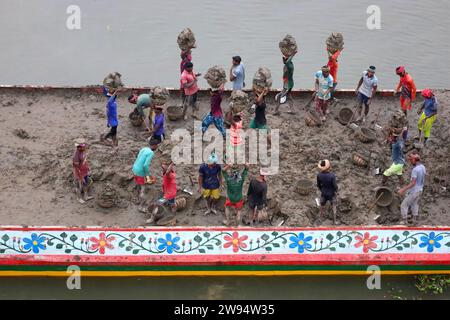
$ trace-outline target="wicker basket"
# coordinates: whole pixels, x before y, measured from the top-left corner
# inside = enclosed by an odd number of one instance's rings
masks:
[[[378,199],[376,203],[378,206],[385,207],[390,206],[394,198],[394,196],[393,192],[390,188],[386,187],[381,187],[376,190],[375,199]]]
[[[302,195],[306,195],[310,194],[313,189],[313,183],[309,180],[303,179],[298,181],[297,181],[295,189],[297,193],[301,194]]]
[[[143,122],[143,121],[142,117],[136,112],[134,111],[130,113],[129,116],[130,121],[133,126],[138,127],[142,126]]]
[[[338,122],[342,124],[343,125],[347,125],[352,118],[353,116],[353,110],[349,108],[345,107],[344,107],[340,109],[338,117]]]
[[[177,207],[177,211],[181,211],[186,208],[187,203],[187,199],[184,197],[177,197],[175,201]]]
[[[176,121],[182,118],[183,116],[183,107],[177,106],[168,106],[166,110],[166,112],[168,119],[172,121]]]
[[[352,157],[352,162],[356,165],[362,167],[366,167],[368,164],[368,159],[365,157],[357,153],[354,153]]]
[[[317,116],[310,112],[307,112],[305,116],[305,121],[306,125],[311,126],[309,127],[318,126],[322,125],[320,120]]]
[[[376,137],[376,134],[374,130],[367,128],[361,128],[361,129],[357,135],[358,139],[362,142],[365,143],[369,143],[375,141]]]

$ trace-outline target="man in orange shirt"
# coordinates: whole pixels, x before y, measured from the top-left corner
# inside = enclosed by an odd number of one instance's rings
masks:
[[[334,97],[334,92],[337,85],[337,74],[339,66],[338,63],[338,58],[343,49],[342,50],[338,50],[334,53],[333,54],[327,50],[328,56],[329,62],[328,60],[327,66],[329,67],[331,76],[333,77],[333,87],[331,91],[331,99],[332,99],[331,103],[337,103],[338,101],[339,100]]]
[[[400,78],[399,84],[394,92],[395,96],[401,89],[400,101],[401,107],[405,115],[407,115],[407,110],[411,110],[412,106],[412,101],[414,101],[416,96],[416,87],[414,81],[410,75],[406,71],[404,66],[400,66],[396,68],[396,73]]]

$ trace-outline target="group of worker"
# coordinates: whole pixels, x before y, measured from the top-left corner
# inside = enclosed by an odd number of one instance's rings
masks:
[[[205,200],[207,209],[206,214],[217,213],[217,201],[220,197],[224,178],[227,192],[224,224],[229,225],[240,225],[242,221],[243,196],[242,190],[248,171],[248,164],[241,170],[237,164],[227,164],[222,168],[217,162],[217,157],[212,153],[206,162],[199,167],[198,187]],[[165,136],[163,106],[154,104],[151,94],[133,94],[128,97],[129,103],[136,104],[135,111],[143,120],[146,128],[151,134],[147,146],[140,150],[132,169],[135,182],[139,189],[139,210],[145,212],[146,208],[145,190],[148,184],[154,183],[154,176],[150,174],[150,165],[155,151]],[[329,109],[329,104],[339,102],[334,93],[337,85],[338,59],[342,49],[332,54],[328,52],[328,63],[315,73],[315,89],[312,97],[315,103],[315,109],[320,116],[321,121],[325,122]],[[227,126],[230,130],[232,148],[242,144],[238,131],[242,128],[242,113],[234,113],[230,110],[225,116],[221,106],[224,88],[211,88],[211,109],[202,119],[202,130],[204,134],[212,123],[225,136]],[[180,74],[180,90],[183,107],[183,119],[187,121],[187,108],[192,107],[192,117],[197,119],[198,77],[202,74],[193,72],[192,53],[190,49],[181,53]],[[402,223],[406,223],[407,213],[410,208],[414,219],[418,216],[418,204],[424,184],[426,171],[417,153],[408,155],[408,159],[414,167],[409,184],[399,190],[399,194],[407,194],[401,205]],[[369,112],[369,108],[377,90],[378,84],[375,66],[369,66],[362,74],[355,91],[357,98],[357,106],[353,121],[365,123]],[[260,168],[260,174],[250,181],[247,197],[251,212],[247,220],[250,224],[267,219],[266,204],[267,185],[265,177],[271,174],[267,168]],[[336,216],[337,190],[336,176],[331,170],[330,160],[321,160],[318,165],[320,172],[317,176],[317,186],[321,193],[320,204],[320,218],[324,215],[326,204],[330,202],[333,213],[333,222],[337,223]],[[400,177],[400,183],[403,184],[402,173],[405,162],[403,153],[404,143],[407,138],[408,127],[389,128],[388,141],[391,146],[393,163],[383,174],[383,184],[391,176],[396,175]],[[87,179],[89,172],[86,154],[86,142],[78,142],[73,160],[74,175],[78,184],[80,202],[90,199]],[[293,58],[297,52],[289,56],[283,56],[283,90],[276,97],[276,115],[280,113],[279,108],[287,101],[289,114],[294,112],[294,105],[291,92],[294,86],[294,71]],[[437,111],[437,102],[432,90],[426,89],[421,92],[425,100],[419,111],[418,129],[427,143]],[[101,136],[101,141],[114,147],[118,146],[117,131],[117,97],[122,89],[110,90],[103,88],[103,92],[107,99],[107,122],[110,132]],[[401,78],[394,94],[400,93],[401,109],[405,118],[416,96],[416,88],[412,78],[406,71],[404,66],[396,67],[396,74]],[[177,192],[175,166],[172,162],[166,163],[162,162],[163,202],[169,205],[174,213],[177,209],[175,200]],[[266,117],[266,97],[269,89],[258,89],[254,86],[254,117],[250,123],[250,129],[269,130]],[[245,86],[245,69],[240,56],[233,56],[228,78],[233,84],[233,90],[242,90]],[[151,109],[147,118],[144,112],[146,108]],[[147,221],[153,224],[154,216]]]

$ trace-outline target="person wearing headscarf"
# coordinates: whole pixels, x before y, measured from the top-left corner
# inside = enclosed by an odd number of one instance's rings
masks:
[[[404,66],[400,66],[396,68],[396,74],[401,78],[394,92],[394,96],[400,91],[400,103],[403,111],[407,116],[407,110],[411,110],[412,106],[412,102],[416,99],[416,87],[413,79],[409,73],[407,73]]]
[[[87,145],[85,139],[76,139],[75,144],[76,150],[73,156],[73,170],[74,180],[77,186],[78,201],[83,204],[85,201],[93,199],[93,197],[89,195],[89,192],[91,181],[89,177],[89,164],[88,164],[86,151]]]
[[[207,162],[202,164],[199,169],[198,185],[199,189],[199,193],[201,193],[206,201],[207,209],[204,215],[206,215],[210,213],[217,214],[216,203],[220,199],[221,193],[220,189],[222,185],[222,173],[221,166],[217,163],[218,159],[216,154],[212,153],[208,158]]]
[[[424,101],[421,107],[418,112],[420,116],[418,123],[418,129],[420,133],[424,135],[424,141],[426,145],[430,135],[432,126],[436,119],[438,104],[433,92],[431,89],[424,89],[421,93],[424,99]]]
[[[331,203],[333,212],[333,218],[334,224],[337,224],[336,216],[337,210],[337,205],[336,196],[338,191],[338,187],[336,182],[336,178],[335,174],[331,172],[331,164],[329,160],[322,160],[318,163],[318,167],[320,171],[317,176],[317,188],[321,191],[320,204],[320,220],[324,217],[326,203],[329,202]]]

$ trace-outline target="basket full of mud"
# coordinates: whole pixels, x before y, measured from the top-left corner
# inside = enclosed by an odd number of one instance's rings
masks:
[[[289,34],[288,34],[279,42],[279,46],[280,50],[285,57],[288,57],[292,55],[297,52],[298,49],[297,44],[295,38]]]
[[[344,45],[344,39],[342,34],[340,33],[333,33],[327,38],[326,43],[327,49],[330,53],[334,54],[336,51],[341,50],[343,49]]]
[[[111,91],[119,88],[124,86],[124,85],[121,78],[121,74],[118,72],[114,72],[110,73],[104,78],[103,83],[104,86]]]
[[[204,77],[207,81],[210,86],[215,89],[219,88],[221,86],[226,83],[226,74],[225,69],[221,67],[216,65],[208,69],[208,70]]]
[[[338,116],[338,122],[342,124],[342,125],[346,125],[349,123],[353,116],[353,110],[350,108],[344,107],[340,109]]]
[[[313,189],[313,185],[312,181],[304,179],[300,179],[302,180],[297,181],[295,188],[296,192],[302,195],[307,195],[311,193]]]
[[[240,90],[233,90],[230,97],[231,103],[230,102],[230,107],[233,113],[236,114],[242,111],[247,108],[250,102],[248,95],[244,91]]]
[[[153,100],[156,105],[160,106],[165,104],[169,98],[170,94],[168,89],[157,86],[153,88],[152,87],[151,92],[150,91]]]
[[[376,195],[375,193],[376,200],[375,200],[377,205],[383,207],[385,207],[390,206],[394,198],[394,196],[393,192],[390,188],[386,187],[381,187],[376,190]]]
[[[374,130],[367,128],[361,128],[357,135],[357,136],[360,141],[364,143],[368,143],[372,142],[376,140],[376,134]]]
[[[129,114],[129,118],[132,125],[136,127],[138,127],[142,126],[143,122],[143,120],[139,113],[135,110]]]
[[[118,196],[117,191],[113,185],[109,183],[107,183],[103,188],[97,195],[96,201],[99,206],[103,208],[111,208],[115,206],[116,204],[117,198]]]
[[[189,49],[197,47],[196,46],[196,41],[195,36],[193,32],[190,28],[186,28],[182,30],[178,36],[177,41],[177,43],[180,49],[184,51],[188,51]]]
[[[183,108],[179,106],[175,105],[171,106],[168,106],[166,110],[166,112],[168,119],[172,121],[176,121],[182,118],[183,114]]]
[[[253,80],[253,86],[258,90],[263,90],[267,88],[270,89],[272,85],[272,79],[270,70],[266,67],[259,67],[257,71],[255,72]]]

